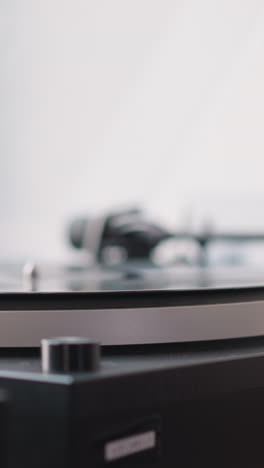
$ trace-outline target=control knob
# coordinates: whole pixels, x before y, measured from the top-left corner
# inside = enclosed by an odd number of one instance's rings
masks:
[[[79,372],[89,372],[98,370],[100,365],[100,347],[99,343],[90,340],[86,338],[74,337],[57,337],[59,338],[43,339],[41,341],[41,354],[42,368],[43,372],[60,372],[64,373]]]

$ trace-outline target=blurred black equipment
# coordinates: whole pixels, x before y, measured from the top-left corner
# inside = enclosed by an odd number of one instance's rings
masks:
[[[69,230],[69,239],[72,246],[78,249],[83,249],[89,252],[95,261],[103,264],[120,263],[135,260],[151,262],[154,250],[165,241],[170,239],[177,242],[184,241],[190,242],[195,244],[198,250],[198,255],[193,257],[191,264],[196,264],[200,266],[208,266],[208,247],[216,242],[232,244],[238,245],[248,243],[264,242],[264,233],[215,232],[212,227],[206,226],[198,232],[193,232],[186,230],[171,231],[153,222],[149,221],[145,213],[138,209],[134,209],[114,212],[96,218],[82,217],[74,219],[71,224]],[[171,263],[177,263],[172,255]]]
[[[109,259],[112,252],[117,256],[123,260],[142,259],[150,259],[152,250],[161,242],[173,236],[170,232],[147,220],[146,220],[141,211],[137,209],[130,210],[107,214],[94,219],[84,218],[79,218],[74,220],[71,225],[69,235],[71,244],[76,248],[80,249],[82,248],[88,250],[98,262],[104,262]]]
[[[38,348],[0,350],[0,386],[11,398],[8,420],[9,429],[1,440],[8,439],[8,466],[2,457],[5,446],[1,444],[0,460],[2,468],[82,468],[86,467],[133,468],[173,468],[177,466],[188,468],[200,467],[207,468],[258,468],[264,465],[263,438],[264,376],[262,371],[264,364],[264,337],[230,340],[179,344],[175,343],[152,346],[116,346],[104,347],[97,343],[89,342],[88,357],[94,345],[102,349],[94,367],[83,365],[88,361],[84,349],[85,338],[63,336],[42,341],[42,357]],[[0,411],[1,436],[4,422]]]
[[[22,264],[0,266],[0,387],[4,393],[0,393],[0,466],[37,468],[125,467],[172,468],[176,466],[195,467],[258,468],[264,464],[263,443],[264,374],[264,268],[252,269],[247,265],[216,265],[208,261],[208,248],[214,241],[235,244],[264,241],[264,234],[216,232],[207,228],[199,232],[169,231],[147,220],[140,210],[130,210],[101,216],[96,219],[82,218],[72,222],[69,234],[71,245],[85,251],[85,264],[44,265],[32,261]],[[195,246],[198,254],[196,263],[181,265],[175,261],[177,247],[182,241],[189,247]],[[154,265],[153,255],[166,241],[174,242],[171,265]],[[95,261],[91,266],[87,261],[89,251]],[[110,268],[119,257],[120,263]]]

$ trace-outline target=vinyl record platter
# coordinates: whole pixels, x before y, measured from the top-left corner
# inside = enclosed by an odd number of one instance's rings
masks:
[[[83,249],[85,262],[59,266],[29,263],[18,265],[2,265],[0,269],[0,346],[5,347],[25,347],[38,346],[42,336],[88,336],[106,345],[123,345],[186,342],[259,336],[264,333],[264,269],[232,260],[231,265],[224,263],[213,264],[208,256],[208,247],[217,241],[228,242],[233,245],[263,242],[264,236],[260,234],[214,233],[207,231],[197,234],[182,232],[169,232],[146,220],[139,210],[132,210],[100,217],[92,221],[85,219],[74,220],[68,232],[71,243],[76,247]],[[187,252],[194,252],[193,256],[178,254],[165,264],[157,263],[153,254],[167,240],[189,242]]]

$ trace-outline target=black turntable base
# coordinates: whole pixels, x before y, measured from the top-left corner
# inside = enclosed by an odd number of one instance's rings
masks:
[[[223,467],[261,467],[264,462],[262,434],[264,427],[264,285],[262,270],[193,268],[163,269],[130,263],[119,268],[94,269],[74,267],[41,269],[29,264],[23,268],[24,278],[17,266],[3,266],[2,289],[0,296],[0,396],[1,466],[13,468],[47,467],[51,468],[122,467],[126,468]]]
[[[208,343],[106,347],[102,348],[100,357],[97,344],[72,338],[47,341],[42,352],[42,364],[38,349],[6,349],[1,351],[0,366],[0,386],[2,390],[1,413],[1,434],[8,443],[3,440],[1,453],[8,465],[2,460],[1,466],[18,467],[81,468],[88,467],[140,467],[173,468],[177,466],[188,467],[262,467],[264,462],[263,443],[264,417],[264,338],[229,340]],[[85,346],[91,358],[89,362],[82,359]]]

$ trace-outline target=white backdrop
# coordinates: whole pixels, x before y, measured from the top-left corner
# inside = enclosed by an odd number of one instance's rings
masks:
[[[68,219],[79,213],[95,213],[115,206],[138,203],[170,226],[181,226],[187,221],[196,227],[209,220],[218,228],[264,229],[262,206],[264,200],[263,177],[264,133],[264,3],[260,0],[224,0],[220,1],[194,0],[0,0],[0,33],[1,66],[0,83],[0,127],[1,239],[0,254],[2,258],[18,255],[54,258],[63,255],[67,248],[63,241],[63,228]]]

